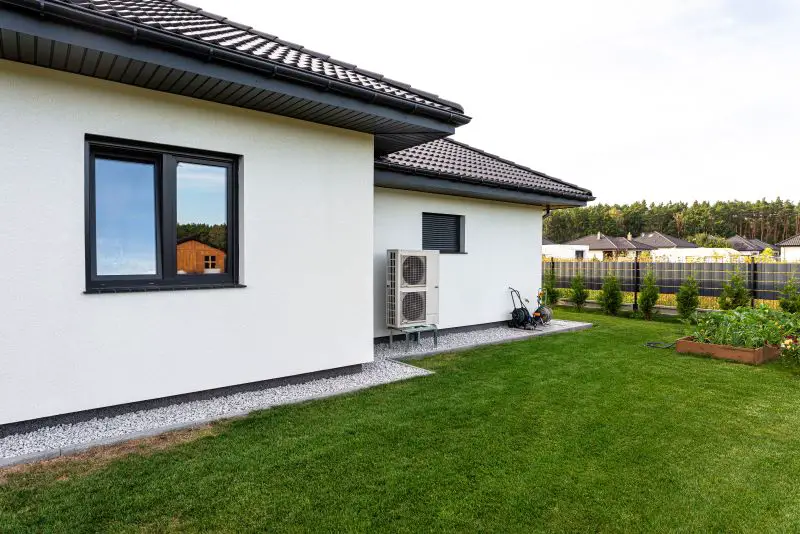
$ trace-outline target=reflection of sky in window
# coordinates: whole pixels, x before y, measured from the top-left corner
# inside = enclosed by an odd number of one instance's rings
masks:
[[[226,188],[227,168],[179,162],[177,172],[177,224],[184,224],[193,223],[213,225],[226,224]]]
[[[156,274],[155,217],[155,173],[153,164],[104,159],[97,158],[95,163],[96,229],[97,275]]]

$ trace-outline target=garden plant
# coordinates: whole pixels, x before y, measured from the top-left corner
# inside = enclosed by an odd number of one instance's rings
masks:
[[[578,311],[583,310],[585,304],[588,299],[589,295],[585,285],[583,275],[579,273],[571,280],[571,299]]]
[[[614,316],[618,314],[622,305],[622,293],[618,279],[612,275],[608,275],[603,284],[600,296],[600,303],[603,310],[606,314]]]
[[[561,297],[561,292],[558,287],[556,275],[554,269],[547,269],[543,282],[543,286],[546,301],[543,304],[550,306],[556,305]]]
[[[796,313],[800,312],[800,287],[795,278],[791,278],[783,288],[780,295],[779,303],[782,310],[789,313]]]
[[[699,303],[699,294],[698,283],[694,277],[690,276],[682,283],[679,289],[676,300],[678,313],[681,319],[685,321],[690,321],[694,319]]]
[[[729,281],[723,285],[722,291],[719,297],[719,307],[723,310],[731,310],[749,305],[751,300],[751,296],[750,292],[747,288],[743,277],[739,273],[735,273],[731,277]]]
[[[757,308],[741,308],[719,312],[706,313],[699,317],[696,325],[691,330],[690,334],[697,342],[748,348],[758,348],[766,345],[775,346],[785,346],[785,340],[795,338],[800,332],[800,317],[762,306]]]
[[[660,295],[660,289],[656,283],[655,273],[651,269],[645,276],[642,284],[638,301],[639,307],[643,315],[646,320],[651,320],[653,315],[653,311]]]

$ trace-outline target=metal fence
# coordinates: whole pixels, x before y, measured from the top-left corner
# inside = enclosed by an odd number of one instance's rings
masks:
[[[762,263],[758,262],[746,263],[690,263],[623,261],[610,262],[588,261],[577,261],[550,259],[544,261],[543,274],[551,270],[555,273],[557,288],[569,288],[574,277],[579,273],[583,275],[585,285],[588,290],[600,290],[607,275],[613,275],[619,280],[622,291],[638,294],[644,276],[652,269],[662,295],[675,295],[684,281],[691,275],[698,282],[700,297],[715,298],[719,296],[724,285],[736,272],[742,277],[751,293],[753,301],[775,301],[779,299],[781,291],[788,281],[794,278],[800,282],[800,263]]]

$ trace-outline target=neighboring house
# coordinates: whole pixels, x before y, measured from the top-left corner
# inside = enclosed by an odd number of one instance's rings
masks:
[[[187,238],[177,241],[176,253],[177,255],[177,270],[178,274],[211,274],[225,272],[225,259],[227,255],[225,251],[203,242],[195,238]]]
[[[780,242],[776,245],[780,250],[781,261],[796,262],[800,261],[800,235],[797,235]]]
[[[547,258],[560,259],[567,259],[582,260],[588,257],[589,249],[588,245],[566,245],[558,244],[543,238],[542,255]]]
[[[686,256],[691,254],[694,250],[698,248],[696,244],[690,242],[658,231],[642,233],[639,237],[633,238],[637,243],[641,243],[652,247],[650,254],[654,260],[669,261],[685,261]]]
[[[0,238],[13,261],[3,264],[0,395],[0,425],[82,411],[247,384],[252,386],[285,377],[305,378],[352,372],[373,359],[373,339],[384,334],[385,250],[436,246],[441,252],[440,326],[447,328],[506,320],[509,284],[532,296],[540,284],[542,216],[550,209],[584,205],[594,197],[588,191],[445,138],[470,119],[458,104],[177,2],[146,0],[4,0],[0,4],[0,145],[3,156]],[[190,270],[181,266],[177,227],[186,225],[217,232],[225,249],[197,251]],[[203,336],[176,335],[188,329]]]
[[[633,259],[641,252],[654,250],[652,246],[633,240],[632,236],[624,237],[611,237],[599,232],[566,243],[566,245],[579,246],[588,246],[588,253],[584,259],[593,260]]]
[[[768,249],[775,252],[777,247],[755,238],[751,239],[745,238],[739,235],[734,236],[727,239],[727,240],[731,248],[746,256],[753,256],[761,254]]]

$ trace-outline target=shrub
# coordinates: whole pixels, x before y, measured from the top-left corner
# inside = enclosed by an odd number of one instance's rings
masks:
[[[728,282],[723,285],[722,291],[718,299],[720,309],[725,310],[732,310],[737,308],[749,306],[751,298],[750,293],[746,286],[743,278],[739,273],[735,273]]]
[[[578,311],[582,310],[589,296],[585,286],[583,275],[579,273],[571,280],[571,299]]]
[[[554,269],[546,269],[546,273],[544,278],[543,287],[545,294],[545,302],[542,304],[550,306],[555,305],[558,301],[560,297],[560,291],[557,287],[557,281]]]
[[[622,294],[618,280],[615,276],[609,275],[604,281],[599,299],[603,310],[606,314],[613,315],[617,315],[622,305]]]
[[[645,319],[650,321],[652,318],[653,310],[658,300],[660,294],[660,290],[656,283],[655,273],[651,269],[645,276],[641,287],[638,301],[639,307]]]
[[[782,310],[789,313],[796,313],[800,312],[800,288],[794,278],[791,278],[783,288],[780,295],[779,303]]]
[[[697,280],[693,277],[689,275],[680,287],[676,297],[678,314],[683,319],[688,321],[694,319],[696,311],[699,306],[699,290]]]

